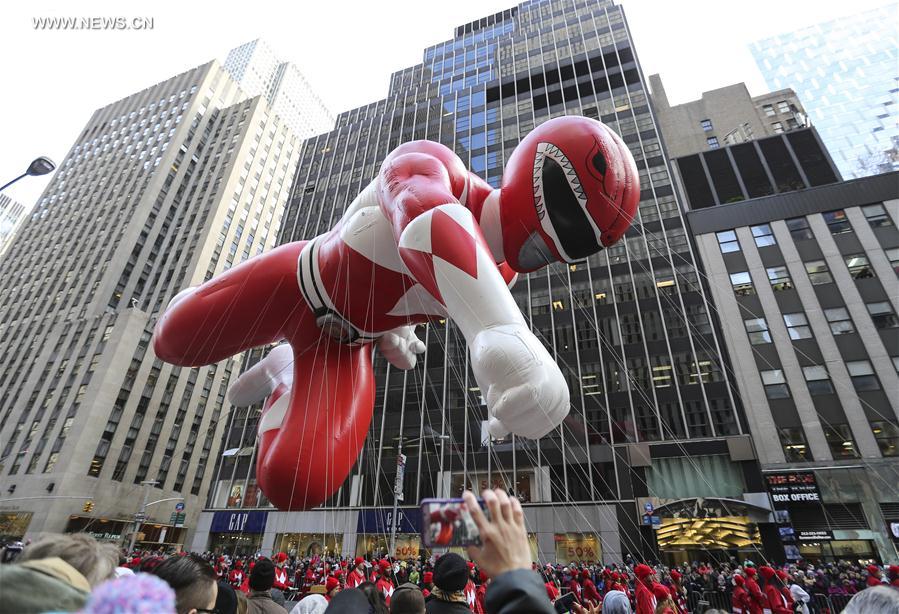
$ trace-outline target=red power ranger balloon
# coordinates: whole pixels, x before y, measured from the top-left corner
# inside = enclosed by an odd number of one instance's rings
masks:
[[[454,152],[436,142],[418,141],[403,144],[388,155],[378,175],[356,198],[331,230],[312,239],[280,246],[175,296],[155,328],[154,349],[160,358],[177,365],[198,366],[213,363],[254,347],[286,341],[237,380],[228,393],[235,406],[265,402],[259,425],[257,480],[264,494],[281,510],[305,509],[320,504],[338,489],[356,461],[371,420],[375,392],[368,343],[376,343],[383,356],[398,369],[411,369],[425,348],[413,328],[433,318],[452,318],[467,341],[474,375],[487,401],[489,433],[498,438],[511,433],[537,439],[559,426],[569,411],[569,390],[560,369],[527,324],[508,289],[518,273],[531,271],[554,261],[577,261],[617,241],[631,224],[639,198],[639,176],[629,151],[617,135],[599,122],[581,117],[562,117],[546,121],[523,140],[509,159],[498,191],[466,169]]]

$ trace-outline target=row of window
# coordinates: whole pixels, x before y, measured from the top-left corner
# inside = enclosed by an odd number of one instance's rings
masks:
[[[866,360],[845,362],[846,367],[856,392],[866,392],[880,390],[881,386],[870,361]],[[815,396],[835,393],[827,368],[822,365],[810,365],[802,367],[803,375],[811,395]],[[780,368],[760,371],[767,398],[774,400],[790,398],[791,394],[784,373]],[[899,362],[899,356],[893,360]]]
[[[851,224],[843,209],[821,214],[832,235],[848,233],[853,231]],[[882,203],[860,207],[870,225],[874,228],[892,226],[893,222]],[[794,240],[808,240],[814,238],[813,234],[806,217],[797,217],[784,220]],[[777,244],[769,223],[764,223],[750,227],[756,246],[760,248]],[[721,253],[729,253],[742,251],[735,230],[727,230],[716,233],[719,246]]]
[[[879,301],[865,304],[875,326],[879,329],[899,328],[899,320],[888,301]],[[837,307],[824,310],[824,314],[833,335],[855,333],[855,328],[846,307]],[[744,324],[751,344],[757,345],[773,343],[766,318],[762,317],[744,319]],[[792,340],[804,339],[813,337],[804,312],[783,314],[784,323]]]

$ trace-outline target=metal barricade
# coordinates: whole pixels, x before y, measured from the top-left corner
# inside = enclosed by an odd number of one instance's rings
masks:
[[[815,612],[815,614],[838,614],[839,610],[834,610],[833,605],[827,595],[820,593],[812,593],[812,602],[808,604],[810,611]]]
[[[702,593],[702,601],[709,604],[705,607],[710,608],[718,609],[726,612],[730,612],[732,608],[731,604],[731,600],[728,594],[720,591],[706,591]]]

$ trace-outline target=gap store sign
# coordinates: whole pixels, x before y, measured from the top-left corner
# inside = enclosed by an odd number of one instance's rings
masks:
[[[264,533],[268,515],[268,511],[221,511],[214,513],[210,533]]]

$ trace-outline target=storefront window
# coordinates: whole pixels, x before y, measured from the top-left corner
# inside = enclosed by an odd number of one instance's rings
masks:
[[[342,534],[280,533],[275,536],[275,552],[285,552],[291,556],[309,557],[317,555],[322,556],[332,556],[341,554]]]
[[[602,558],[599,540],[595,534],[587,533],[564,533],[555,535],[556,559],[560,564],[586,563],[591,564],[601,562]]]
[[[0,542],[4,543],[8,541],[20,540],[26,532],[33,516],[33,512],[4,512],[0,514]]]
[[[533,501],[532,496],[532,487],[534,483],[534,473],[531,469],[524,471],[518,471],[515,476],[510,472],[503,474],[494,471],[489,481],[486,473],[477,473],[471,472],[467,474],[467,482],[463,473],[453,474],[452,478],[450,496],[455,497],[461,497],[463,491],[467,489],[478,494],[488,488],[499,488],[510,492],[516,492],[521,502],[526,503]],[[513,489],[513,481],[517,482]]]
[[[209,550],[220,555],[226,553],[232,556],[250,556],[254,555],[261,550],[262,542],[262,534],[218,533],[212,533],[210,536]]]
[[[799,549],[802,558],[811,562],[845,560],[866,562],[877,558],[876,550],[873,542],[868,540],[835,540],[816,543],[800,544]]]

